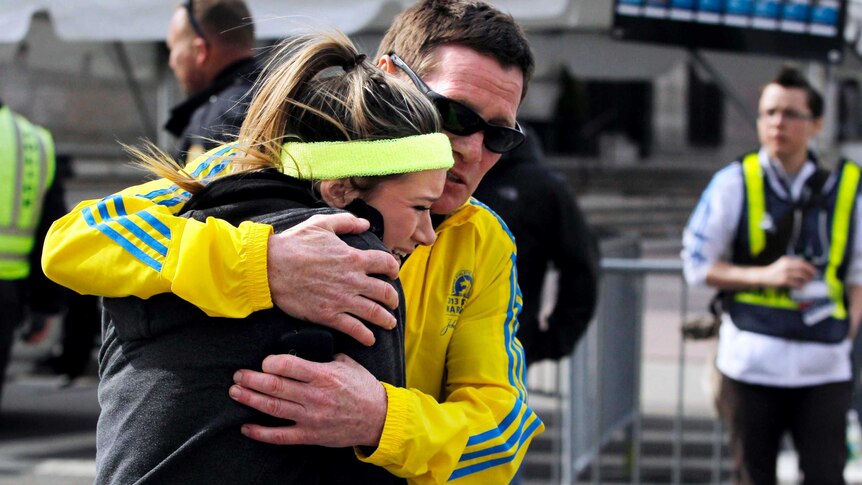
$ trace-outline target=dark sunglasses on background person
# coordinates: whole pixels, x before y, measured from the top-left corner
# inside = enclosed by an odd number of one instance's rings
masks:
[[[434,104],[441,116],[444,130],[459,136],[468,136],[480,131],[484,131],[484,145],[490,151],[496,153],[505,153],[513,150],[523,143],[526,136],[520,125],[516,122],[515,128],[489,123],[473,110],[461,103],[435,92],[394,52],[390,52],[389,56],[394,64],[408,75],[414,83]]]
[[[189,22],[193,29],[196,35],[204,40],[204,42],[208,44],[208,40],[196,18],[194,11],[194,0],[185,0],[182,5],[186,10],[188,14]]]

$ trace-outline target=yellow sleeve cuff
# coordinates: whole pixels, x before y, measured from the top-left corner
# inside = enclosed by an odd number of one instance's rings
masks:
[[[354,447],[357,458],[361,461],[379,466],[385,466],[393,463],[393,459],[401,454],[405,445],[404,432],[408,426],[407,398],[411,392],[406,389],[395,387],[389,384],[381,382],[387,394],[387,412],[379,444],[372,454],[367,455],[358,447]]]
[[[244,222],[239,226],[242,233],[241,244],[244,251],[243,257],[245,261],[246,272],[245,276],[246,284],[246,295],[249,306],[255,311],[272,308],[273,304],[268,284],[267,262],[268,240],[273,231],[272,227],[268,225],[250,222]]]

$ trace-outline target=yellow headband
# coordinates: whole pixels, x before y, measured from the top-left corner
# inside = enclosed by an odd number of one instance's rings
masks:
[[[283,145],[281,156],[283,173],[296,178],[312,180],[326,180],[360,176],[377,176],[416,172],[425,170],[451,168],[454,163],[451,146],[448,137],[441,132],[400,138],[365,141],[345,141],[305,143],[299,142],[288,142]]]

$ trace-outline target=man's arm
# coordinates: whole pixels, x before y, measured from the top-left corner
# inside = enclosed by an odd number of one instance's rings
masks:
[[[599,257],[598,246],[574,197],[573,193],[562,180],[548,173],[556,202],[558,216],[553,221],[558,228],[558,233],[552,235],[548,243],[550,250],[550,258],[559,273],[554,309],[548,318],[549,331],[536,334],[556,341],[536,347],[543,348],[559,348],[558,355],[548,356],[555,359],[561,358],[570,352],[585,332],[594,314],[598,297]]]
[[[47,237],[42,262],[46,274],[53,280],[80,293],[117,297],[133,295],[144,298],[160,293],[171,292],[194,304],[212,316],[243,317],[254,311],[272,307],[274,301],[286,313],[343,331],[366,344],[373,343],[373,334],[356,317],[389,328],[395,325],[393,317],[373,300],[391,307],[397,306],[398,296],[391,286],[366,274],[377,273],[397,277],[397,261],[382,252],[356,250],[341,242],[334,233],[365,231],[368,223],[347,214],[316,217],[275,236],[270,226],[248,222],[236,227],[214,218],[201,222],[176,216],[191,195],[163,178],[125,190],[103,199],[84,202],[53,224]],[[200,179],[217,177],[229,172],[230,165],[224,162],[222,149],[215,149],[186,169]]]
[[[387,394],[381,397],[379,389],[368,384],[368,372],[358,366],[344,366],[344,361],[322,364],[307,362],[292,356],[267,357],[267,374],[246,370],[237,373],[230,395],[239,402],[264,412],[296,421],[296,426],[277,429],[247,424],[242,431],[251,438],[275,444],[369,445],[377,448],[357,450],[363,460],[381,466],[398,476],[407,477],[416,483],[437,483],[457,478],[478,483],[508,483],[519,467],[531,439],[545,427],[526,403],[523,350],[514,337],[517,311],[521,303],[514,277],[514,260],[510,254],[498,266],[497,272],[488,275],[485,288],[474,288],[474,293],[456,325],[446,356],[446,380],[440,400],[417,389],[383,385]],[[439,332],[437,325],[427,325],[428,331]],[[360,423],[352,423],[358,415]]]
[[[103,199],[82,202],[68,214],[53,223],[45,240],[42,263],[46,275],[56,282],[80,293],[114,297],[134,295],[145,299],[155,294],[173,291],[188,300],[188,291],[203,310],[211,314],[233,315],[208,293],[217,282],[214,266],[222,266],[212,253],[236,253],[222,262],[229,268],[240,266],[238,251],[244,242],[266,240],[272,230],[265,225],[251,225],[238,229],[220,221],[210,220],[205,223],[175,216],[189,199],[190,194],[165,179],[161,179],[127,189]],[[269,294],[252,293],[241,297],[252,298],[245,306],[257,309],[270,307]],[[183,273],[194,268],[201,277],[201,295],[196,294],[191,275],[183,279]],[[253,252],[243,254],[244,259],[258,261],[257,269],[265,270],[265,248],[260,256]],[[248,285],[254,281],[237,281],[233,286],[224,289],[229,292]],[[236,313],[251,312],[248,308],[231,309]],[[187,251],[190,242],[200,249]],[[251,273],[243,276],[245,280],[253,277]]]
[[[709,269],[706,276],[706,283],[710,286],[721,289],[782,288],[800,288],[813,279],[818,276],[818,271],[813,265],[801,258],[790,256],[783,256],[768,266],[742,266],[720,261],[712,265]]]

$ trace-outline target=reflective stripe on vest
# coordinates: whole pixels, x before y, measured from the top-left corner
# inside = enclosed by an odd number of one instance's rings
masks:
[[[765,248],[766,244],[766,235],[763,226],[763,221],[766,211],[764,184],[764,179],[758,153],[752,153],[745,157],[743,161],[743,166],[746,194],[748,202],[749,240],[749,244],[751,255],[755,257],[759,255]]]
[[[847,247],[853,209],[860,177],[860,167],[854,163],[848,162],[843,165],[833,214],[828,262],[824,272],[824,280],[828,287],[830,299],[836,304],[832,317],[842,321],[848,317],[844,300],[844,286],[837,276],[837,272],[843,263]],[[766,213],[764,179],[758,153],[746,155],[742,163],[745,176],[750,254],[754,258],[765,249],[766,234],[762,224]],[[734,297],[737,302],[790,310],[799,310],[799,304],[791,298],[787,289],[764,289],[759,291],[738,291]]]
[[[35,233],[40,220],[45,193],[53,181],[56,169],[54,144],[49,132],[14,113],[4,105],[0,110],[0,280],[26,279],[30,270],[28,257],[34,246]]]

